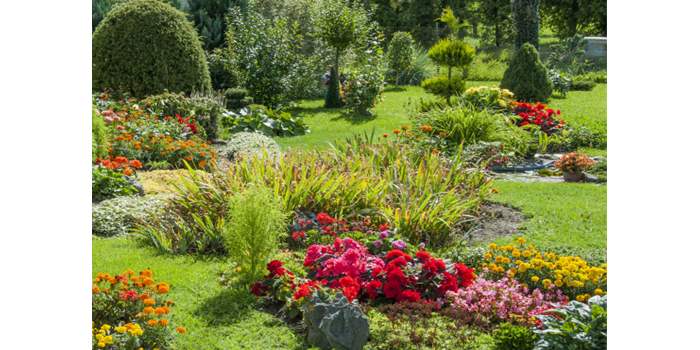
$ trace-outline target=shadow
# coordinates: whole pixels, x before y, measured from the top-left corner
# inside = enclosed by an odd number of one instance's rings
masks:
[[[326,108],[322,106],[317,107],[291,107],[284,110],[295,116],[308,117],[312,117],[316,114],[323,113],[329,113],[340,112],[344,109],[340,108]]]
[[[566,99],[566,96],[565,96],[558,94],[552,94],[550,97],[553,99],[560,99],[558,100]]]
[[[376,114],[370,115],[365,115],[357,114],[348,111],[344,111],[339,115],[331,119],[334,121],[342,119],[348,121],[352,124],[358,125],[363,124],[376,119]]]
[[[407,90],[406,88],[402,86],[392,85],[392,86],[385,89],[384,88],[384,92],[403,92]]]
[[[249,314],[255,303],[255,298],[248,290],[241,288],[232,288],[224,290],[216,296],[207,299],[202,302],[199,307],[195,310],[194,315],[203,320],[210,326],[234,324]]]

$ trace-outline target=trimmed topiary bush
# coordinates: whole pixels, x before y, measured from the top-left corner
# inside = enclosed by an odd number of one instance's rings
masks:
[[[572,84],[570,90],[573,91],[590,91],[595,87],[596,83],[592,81],[578,81],[574,80]]]
[[[168,4],[155,0],[132,0],[114,7],[101,22],[93,34],[93,90],[109,89],[139,97],[160,93],[166,90],[174,92],[211,91],[211,82],[206,58],[196,31],[183,13]]]
[[[420,85],[429,92],[444,97],[449,104],[450,97],[461,94],[464,90],[465,83],[463,77],[452,74],[453,68],[466,67],[471,63],[475,56],[475,49],[468,44],[455,38],[449,38],[438,41],[428,52],[429,58],[437,65],[447,67],[447,76],[437,76],[426,80]]]
[[[548,71],[540,59],[537,51],[533,45],[526,43],[518,50],[511,61],[509,66],[504,74],[500,87],[507,89],[514,93],[517,99],[523,101],[544,101],[552,95],[553,85],[548,76]]]
[[[264,151],[269,155],[277,155],[280,153],[280,149],[277,143],[271,138],[259,133],[251,132],[240,132],[233,135],[225,147],[222,152],[223,156],[229,160],[234,161],[242,157],[246,157],[252,155],[261,155]]]
[[[389,74],[393,79],[397,85],[407,84],[410,78],[410,70],[415,58],[415,43],[410,33],[406,32],[395,32],[388,47],[388,62]]]

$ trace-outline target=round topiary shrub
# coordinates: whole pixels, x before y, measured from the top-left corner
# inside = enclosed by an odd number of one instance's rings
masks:
[[[544,101],[552,95],[553,85],[549,78],[547,69],[541,61],[538,53],[534,46],[526,42],[516,53],[511,61],[509,66],[505,72],[500,87],[507,89],[514,93],[517,99],[523,101]]]
[[[164,90],[175,92],[208,91],[212,88],[204,50],[195,30],[184,14],[170,5],[157,0],[132,0],[114,7],[100,23],[93,35],[93,90],[109,89],[139,97],[160,93]]]
[[[254,156],[258,156],[264,153],[271,156],[276,156],[280,154],[280,149],[277,143],[271,138],[259,133],[251,132],[240,132],[231,136],[231,137],[222,152],[223,156],[229,160],[234,161],[243,157]]]

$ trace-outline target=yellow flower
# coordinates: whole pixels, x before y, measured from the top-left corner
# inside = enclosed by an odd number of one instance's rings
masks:
[[[537,283],[539,281],[539,277],[535,275],[536,276],[532,276],[531,279],[532,282]]]
[[[98,342],[97,346],[101,348],[102,348],[106,347],[106,343],[102,342]]]
[[[523,237],[518,237],[516,241],[521,245],[523,245],[526,241],[527,240]]]
[[[586,298],[585,299],[585,295],[581,294],[583,295],[580,295],[576,296],[576,300],[580,302],[585,302]]]
[[[111,329],[111,326],[107,324],[105,324],[100,328],[103,330],[107,331]]]
[[[602,296],[604,293],[602,289],[598,288],[596,290],[595,288],[594,294],[600,296]]]
[[[107,344],[112,344],[113,342],[112,336],[107,336],[105,337],[104,337],[103,341]]]
[[[549,279],[545,279],[541,282],[544,282],[542,283],[545,288],[549,289],[552,284],[552,281]]]
[[[115,328],[115,331],[122,334],[126,332],[127,330],[128,329],[124,326],[120,326]]]
[[[557,279],[555,282],[555,286],[557,287],[561,287],[563,285],[563,281],[561,279]]]

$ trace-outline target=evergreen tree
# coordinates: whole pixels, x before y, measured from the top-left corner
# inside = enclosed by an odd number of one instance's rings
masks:
[[[539,47],[539,0],[514,0],[512,5],[513,21],[515,29],[515,48],[518,49],[525,43],[529,43],[538,49]]]

